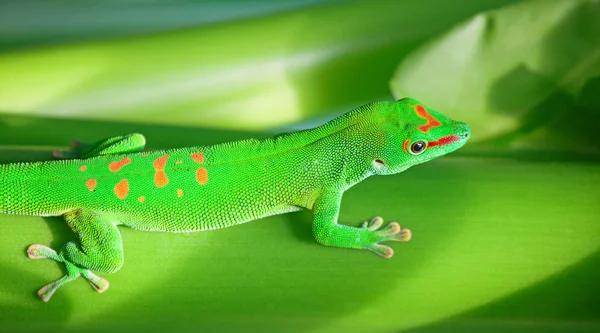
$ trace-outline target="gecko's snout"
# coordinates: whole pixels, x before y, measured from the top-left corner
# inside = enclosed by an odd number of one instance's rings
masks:
[[[471,132],[469,126],[465,123],[461,122],[457,122],[454,126],[456,135],[460,137],[460,139],[465,141],[469,139],[471,134]]]

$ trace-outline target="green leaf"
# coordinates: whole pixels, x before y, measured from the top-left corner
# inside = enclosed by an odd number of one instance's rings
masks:
[[[426,63],[414,54],[407,60],[428,78],[410,75],[410,93],[442,112],[469,121],[480,140],[495,140],[499,150],[470,150],[471,142],[457,153],[419,166],[399,175],[369,178],[344,194],[340,222],[355,226],[377,214],[413,230],[413,241],[394,245],[395,256],[387,261],[365,251],[326,248],[312,238],[310,211],[281,215],[222,230],[185,234],[149,233],[122,228],[126,261],[119,273],[102,275],[112,283],[107,292],[99,296],[82,278],[59,290],[49,304],[41,303],[34,291],[65,273],[52,260],[28,260],[25,251],[29,244],[42,243],[56,248],[76,237],[60,218],[0,215],[0,332],[185,332],[504,332],[599,332],[600,224],[600,167],[597,156],[573,154],[577,147],[594,145],[594,116],[600,108],[598,74],[585,63],[585,50],[593,50],[597,8],[586,2],[530,2],[508,9],[512,16],[491,21],[503,23],[483,32],[487,59],[477,54],[472,64],[437,66],[452,54],[418,51],[433,61]],[[268,134],[225,129],[259,129],[294,123],[311,116],[344,112],[361,103],[388,97],[387,81],[396,66],[409,52],[474,14],[516,1],[469,0],[460,2],[408,0],[336,3],[219,24],[104,41],[97,36],[111,36],[110,27],[86,36],[85,28],[47,40],[48,47],[36,48],[45,32],[22,42],[31,48],[0,53],[0,110],[0,163],[48,160],[51,147],[66,146],[73,137],[88,141],[135,131],[146,134],[150,150],[231,141]],[[502,100],[501,109],[466,109],[440,104],[428,87],[439,88],[441,97],[461,73],[497,66],[505,86],[519,85],[527,94]],[[521,44],[521,39],[551,37],[558,43],[540,58],[559,65],[531,67],[526,50],[535,53],[539,43]],[[525,73],[510,67],[510,53],[500,57],[491,51],[494,39],[508,45],[522,45]],[[563,153],[506,149],[525,138],[553,147],[567,145]],[[503,96],[486,80],[457,102],[479,100],[477,94]],[[517,18],[527,14],[552,26],[529,24],[543,29],[532,34]],[[498,129],[486,129],[487,119],[514,119],[497,123]],[[93,10],[80,12],[76,23],[94,17]],[[53,44],[81,37],[88,43]],[[522,102],[527,109],[512,110]],[[579,51],[560,53],[556,49]]]
[[[310,212],[280,215],[222,230],[185,234],[151,233],[122,228],[126,261],[122,271],[103,275],[112,283],[108,291],[99,296],[82,278],[60,289],[48,305],[38,300],[35,290],[64,274],[58,264],[48,260],[29,260],[24,252],[29,244],[40,243],[58,247],[75,237],[61,219],[0,215],[0,329],[9,332],[71,332],[142,331],[265,332],[388,332],[419,327],[426,332],[479,324],[479,330],[526,332],[549,321],[574,333],[600,329],[600,323],[592,312],[569,310],[599,301],[599,293],[585,294],[590,300],[572,298],[586,290],[597,290],[595,276],[599,262],[600,163],[525,161],[514,159],[470,158],[445,158],[424,164],[395,176],[370,178],[347,192],[343,199],[340,222],[355,226],[377,214],[388,221],[396,220],[413,231],[413,240],[405,244],[392,244],[397,254],[388,261],[366,251],[326,248],[312,239]],[[253,134],[152,125],[61,120],[12,116],[0,132],[23,137],[1,151],[1,163],[50,159],[48,146],[30,150],[13,145],[33,142],[56,146],[74,136],[96,139],[131,131],[147,132],[150,148],[165,148],[238,140]],[[524,305],[523,313],[505,310],[516,302]],[[545,303],[545,307],[528,311],[526,305]],[[559,290],[544,287],[546,279]],[[571,313],[564,318],[556,313]],[[43,136],[43,127],[51,130]]]

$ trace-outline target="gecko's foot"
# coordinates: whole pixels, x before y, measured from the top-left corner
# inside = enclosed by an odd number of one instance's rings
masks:
[[[383,225],[383,219],[379,216],[374,218],[369,222],[365,222],[361,228],[366,229],[370,232],[371,243],[367,244],[366,248],[385,258],[390,258],[393,256],[394,252],[392,248],[386,245],[378,244],[382,242],[392,241],[405,242],[411,240],[411,231],[408,229],[402,229],[397,222],[392,222],[382,229],[379,228]]]
[[[57,149],[53,150],[52,155],[55,159],[74,159],[82,157],[82,152],[87,145],[78,140],[72,140],[70,144],[70,149],[65,150]]]
[[[38,291],[38,295],[44,302],[48,302],[57,289],[65,284],[82,276],[86,279],[95,290],[101,293],[107,290],[109,286],[109,282],[105,279],[96,275],[88,269],[79,267],[65,259],[54,250],[46,246],[39,244],[33,244],[27,250],[27,255],[32,259],[43,259],[45,258],[52,259],[58,262],[63,262],[67,270],[67,274],[61,278],[43,287]]]
[[[59,288],[67,283],[72,281],[76,279],[81,276],[87,279],[91,286],[97,291],[101,293],[107,290],[109,286],[109,282],[107,280],[96,275],[89,270],[77,267],[72,264],[65,262],[67,269],[67,274],[61,278],[43,287],[38,291],[38,295],[44,302],[48,302],[56,291]]]

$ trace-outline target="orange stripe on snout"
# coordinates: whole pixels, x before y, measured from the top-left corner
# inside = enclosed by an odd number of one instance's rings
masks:
[[[418,128],[420,131],[425,133],[428,132],[431,128],[441,126],[442,124],[435,118],[429,113],[427,111],[424,107],[418,104],[416,105],[415,106],[415,111],[418,116],[426,120],[426,122],[424,125],[420,125]]]
[[[169,155],[168,154],[160,157],[156,159],[153,163],[153,167],[155,168],[155,172],[154,181],[155,185],[160,188],[165,186],[169,183],[168,178],[164,170],[166,164],[169,157]]]
[[[122,168],[127,165],[131,163],[131,159],[125,157],[118,161],[110,163],[108,167],[110,171],[115,172],[119,171]]]

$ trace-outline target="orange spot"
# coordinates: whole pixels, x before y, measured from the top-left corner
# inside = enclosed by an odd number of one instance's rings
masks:
[[[88,179],[85,184],[87,188],[91,191],[94,191],[96,187],[97,183],[97,180],[95,179]]]
[[[442,124],[435,118],[429,113],[426,110],[423,106],[417,104],[416,106],[415,104],[415,111],[418,116],[426,120],[425,124],[418,127],[419,130],[425,133],[429,131],[431,128],[441,126]]]
[[[198,163],[204,163],[204,156],[202,152],[199,152],[191,154],[191,158]]]
[[[183,161],[179,160],[178,160],[174,163],[176,164],[180,165],[178,164],[183,164]]]
[[[156,159],[153,163],[153,165],[156,171],[155,173],[154,182],[157,187],[163,187],[167,185],[169,181],[164,169],[166,165],[169,156],[168,154],[160,157]]]
[[[178,197],[182,197],[183,195],[183,191],[180,189],[178,189],[177,192]]]
[[[198,183],[202,185],[207,183],[208,181],[208,177],[207,175],[208,173],[206,169],[202,167],[201,167],[197,169],[196,174],[196,178],[198,182]]]
[[[82,165],[79,169],[79,171],[83,172],[87,170],[87,166],[86,165]]]
[[[145,197],[144,196],[140,196],[138,199],[139,202],[143,203],[145,201]]]
[[[108,167],[110,171],[115,172],[119,171],[122,168],[127,165],[131,163],[131,159],[124,157],[119,161],[110,163]]]
[[[116,196],[120,199],[123,199],[127,197],[129,190],[129,183],[127,179],[123,179],[116,184],[114,188],[114,192]]]
[[[144,157],[147,156],[149,155],[147,154],[149,153],[145,152],[140,155]]]
[[[410,142],[411,141],[407,139],[407,140],[404,141],[402,146],[404,150],[404,151],[408,152],[408,146]]]

